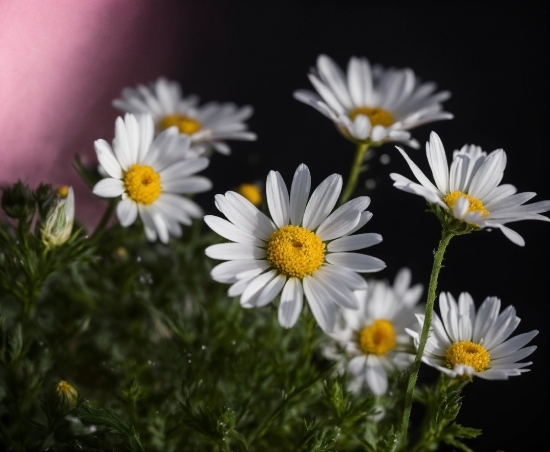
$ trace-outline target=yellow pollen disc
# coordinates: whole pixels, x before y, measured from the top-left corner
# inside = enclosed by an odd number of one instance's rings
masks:
[[[359,343],[361,350],[367,354],[383,355],[394,349],[396,345],[396,335],[392,324],[389,320],[379,319],[369,326],[362,329],[359,334]]]
[[[317,235],[308,229],[298,226],[289,225],[281,228],[273,233],[268,241],[267,252],[267,260],[282,273],[290,277],[296,277],[302,279],[307,275],[311,275],[320,267],[324,260],[325,245]]]
[[[475,198],[468,194],[458,191],[453,191],[445,196],[443,200],[448,205],[451,210],[453,210],[455,204],[459,198],[463,196],[467,198],[470,204],[469,206],[468,213],[473,212],[481,212],[483,217],[489,214],[489,213],[485,208],[483,204],[479,199]]]
[[[235,190],[249,201],[256,206],[260,205],[262,201],[262,195],[260,190],[256,184],[243,183]]]
[[[200,123],[194,119],[188,117],[180,114],[173,114],[164,117],[160,123],[160,128],[164,130],[172,126],[178,126],[179,132],[187,135],[191,135],[199,131],[202,127]]]
[[[349,116],[352,121],[360,114],[366,116],[370,119],[372,127],[379,125],[387,127],[393,124],[395,119],[393,115],[389,112],[381,108],[375,107],[357,107],[350,112]]]
[[[69,190],[69,186],[65,185],[61,186],[57,189],[58,194],[61,198],[65,198],[68,196]]]
[[[487,369],[490,361],[490,356],[486,349],[482,346],[469,341],[460,341],[452,344],[445,352],[446,364],[448,368],[453,369],[456,364],[471,366],[477,373]]]
[[[144,204],[151,204],[160,196],[162,189],[160,181],[160,175],[149,166],[145,165],[133,164],[124,176],[124,182],[127,193],[129,197],[136,202]]]

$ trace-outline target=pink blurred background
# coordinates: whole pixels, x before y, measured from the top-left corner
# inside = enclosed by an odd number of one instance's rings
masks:
[[[176,67],[181,67],[185,53],[185,32],[191,7],[187,2],[142,0],[25,0],[1,0],[0,6],[0,186],[22,179],[34,187],[40,182],[49,182],[55,185],[73,185],[77,200],[77,218],[92,227],[97,222],[106,203],[93,196],[72,167],[75,154],[81,154],[89,164],[96,161],[92,142],[99,138],[112,139],[115,119],[118,113],[111,105],[111,100],[118,96],[123,87],[151,81],[160,75],[170,76]]]

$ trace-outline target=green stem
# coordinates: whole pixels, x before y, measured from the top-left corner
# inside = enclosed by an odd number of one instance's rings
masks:
[[[358,143],[355,157],[346,186],[341,196],[339,204],[343,204],[348,201],[351,196],[355,190],[358,182],[358,177],[363,170],[362,166],[364,161],[365,155],[369,147],[369,143]]]
[[[408,380],[403,414],[399,435],[401,446],[406,439],[413,399],[413,395],[424,350],[428,337],[430,329],[437,287],[438,278],[442,263],[445,251],[451,239],[456,233],[444,230],[438,249],[434,254],[434,261],[429,284],[428,295],[425,312],[425,316],[419,344],[411,373]]]
[[[106,210],[105,211],[92,236],[94,238],[101,234],[102,231],[104,230],[108,223],[114,211],[116,206],[116,202],[113,201],[115,200],[110,200]]]

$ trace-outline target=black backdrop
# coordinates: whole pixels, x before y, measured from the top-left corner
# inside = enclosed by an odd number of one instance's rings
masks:
[[[392,2],[228,3],[205,1],[186,11],[190,16],[191,40],[183,44],[187,56],[177,75],[187,93],[199,93],[203,100],[224,100],[253,105],[256,111],[249,125],[260,136],[256,143],[233,143],[232,157],[216,156],[207,172],[214,181],[214,191],[219,194],[245,181],[264,180],[270,168],[279,170],[288,183],[298,163],[304,162],[310,167],[315,185],[334,171],[347,176],[354,148],[338,134],[328,119],[292,98],[293,90],[311,87],[306,75],[320,53],[328,54],[344,67],[352,54],[386,66],[411,67],[418,76],[454,93],[444,108],[456,115],[454,120],[425,125],[412,133],[423,145],[433,129],[440,135],[448,152],[467,143],[478,144],[488,151],[503,147],[509,157],[504,182],[516,185],[519,191],[536,191],[536,200],[549,199],[548,8],[546,1],[509,4],[470,2],[396,3]],[[438,289],[453,292],[470,291],[478,306],[487,295],[500,296],[504,306],[514,304],[522,321],[517,332],[541,330],[533,342],[539,347],[532,357],[532,372],[503,381],[476,380],[467,387],[459,422],[485,430],[483,436],[470,443],[476,451],[512,451],[547,450],[548,380],[549,225],[542,222],[523,222],[511,225],[527,239],[525,249],[512,244],[499,231],[483,232],[456,238],[450,245]],[[423,199],[394,189],[388,175],[394,171],[412,178],[409,168],[392,145],[386,145],[377,152],[389,155],[391,163],[383,166],[377,157],[368,176],[374,179],[377,187],[371,192],[373,219],[367,229],[384,234],[384,242],[372,251],[389,265],[379,276],[392,279],[401,266],[411,266],[415,282],[427,283],[434,249],[440,236],[436,218],[426,213]],[[418,151],[408,150],[413,159],[427,172],[424,147]],[[198,197],[207,211],[214,211],[212,192]]]

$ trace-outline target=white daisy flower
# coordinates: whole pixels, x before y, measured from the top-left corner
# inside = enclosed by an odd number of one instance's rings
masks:
[[[170,235],[178,237],[183,233],[179,223],[190,225],[193,218],[201,218],[203,214],[202,209],[193,201],[180,195],[207,191],[213,186],[207,178],[193,175],[209,166],[209,160],[188,152],[189,138],[180,135],[175,127],[168,129],[160,134],[154,139],[154,123],[150,115],[142,115],[136,118],[133,114],[126,114],[124,118],[118,117],[115,124],[115,136],[112,146],[104,140],[97,140],[94,144],[98,159],[100,164],[109,177],[103,179],[94,186],[93,193],[99,196],[109,198],[121,196],[121,200],[117,206],[117,215],[121,225],[125,227],[133,224],[139,214],[144,226],[147,238],[153,242],[158,236],[162,243],[167,243]]]
[[[370,203],[370,197],[360,197],[350,201],[331,213],[338,199],[342,186],[342,177],[337,174],[331,175],[316,188],[308,201],[312,179],[307,166],[302,164],[296,170],[289,195],[281,175],[274,170],[269,173],[266,184],[267,203],[273,222],[242,196],[232,191],[215,197],[217,207],[230,221],[214,216],[206,216],[205,221],[216,233],[236,243],[217,244],[206,248],[206,254],[211,258],[229,261],[216,266],[211,274],[216,281],[232,284],[227,294],[240,297],[241,306],[249,308],[267,305],[282,291],[278,313],[279,324],[290,329],[297,321],[302,308],[304,293],[317,322],[325,332],[333,330],[335,319],[335,304],[356,310],[358,304],[352,290],[367,288],[365,280],[356,273],[361,272],[376,272],[386,267],[380,259],[350,251],[362,249],[379,243],[383,238],[378,234],[370,233],[351,235],[368,222],[372,216],[366,209]]]
[[[367,58],[352,57],[349,62],[346,75],[332,59],[325,55],[320,55],[317,60],[317,69],[313,68],[308,77],[319,94],[306,90],[298,90],[293,94],[296,99],[310,105],[334,122],[340,131],[352,141],[379,143],[391,141],[401,142],[417,148],[418,142],[412,139],[408,130],[423,124],[444,119],[452,119],[453,115],[443,111],[441,103],[450,97],[450,93],[446,91],[434,94],[437,86],[431,82],[421,83],[411,69],[385,69],[376,65],[372,70]]]
[[[358,391],[366,383],[372,392],[377,395],[383,395],[388,389],[388,374],[406,368],[412,364],[414,357],[407,348],[412,348],[412,342],[405,329],[416,326],[415,313],[417,304],[423,289],[420,283],[410,288],[411,274],[410,269],[404,268],[397,274],[393,287],[383,280],[369,283],[369,289],[354,291],[360,306],[358,310],[341,310],[341,320],[330,335],[345,353],[348,373],[353,377],[348,388],[353,391]],[[334,360],[334,352],[327,356]],[[342,353],[337,357],[342,359]]]
[[[487,297],[477,312],[472,298],[467,292],[460,294],[458,304],[450,293],[441,293],[439,300],[441,318],[434,312],[430,336],[427,341],[422,360],[427,364],[454,378],[459,377],[468,378],[475,376],[489,380],[504,380],[530,370],[525,368],[532,362],[518,362],[533,353],[537,346],[522,348],[538,334],[536,330],[507,339],[517,327],[520,321],[512,305],[499,314],[501,303],[497,297]],[[420,335],[417,331],[407,330],[418,346]],[[422,326],[424,322],[424,315],[417,314],[418,323]]]
[[[505,226],[506,223],[524,220],[535,220],[550,221],[550,219],[538,214],[550,210],[550,201],[541,201],[527,205],[522,205],[537,194],[530,192],[516,194],[517,190],[514,186],[507,184],[500,185],[506,164],[506,153],[501,149],[494,151],[488,155],[478,146],[466,145],[459,151],[454,151],[453,160],[449,169],[443,145],[437,134],[433,131],[426,146],[427,157],[435,182],[435,186],[401,148],[397,148],[406,160],[420,184],[414,182],[396,173],[389,174],[395,182],[394,186],[402,190],[422,196],[429,202],[441,207],[456,219],[478,228],[493,227],[499,228],[514,244],[525,246],[525,240],[516,232]]]
[[[194,95],[184,98],[179,83],[159,78],[148,87],[143,85],[138,85],[136,89],[126,88],[122,91],[122,99],[113,100],[113,106],[123,111],[136,114],[141,113],[150,114],[153,118],[158,132],[175,125],[181,133],[191,137],[192,147],[202,153],[207,152],[210,147],[223,154],[230,155],[230,148],[223,140],[256,140],[256,134],[247,130],[247,126],[244,122],[252,115],[254,109],[250,106],[238,107],[230,102],[221,104],[214,102],[208,103],[202,106],[198,106],[199,99]]]

